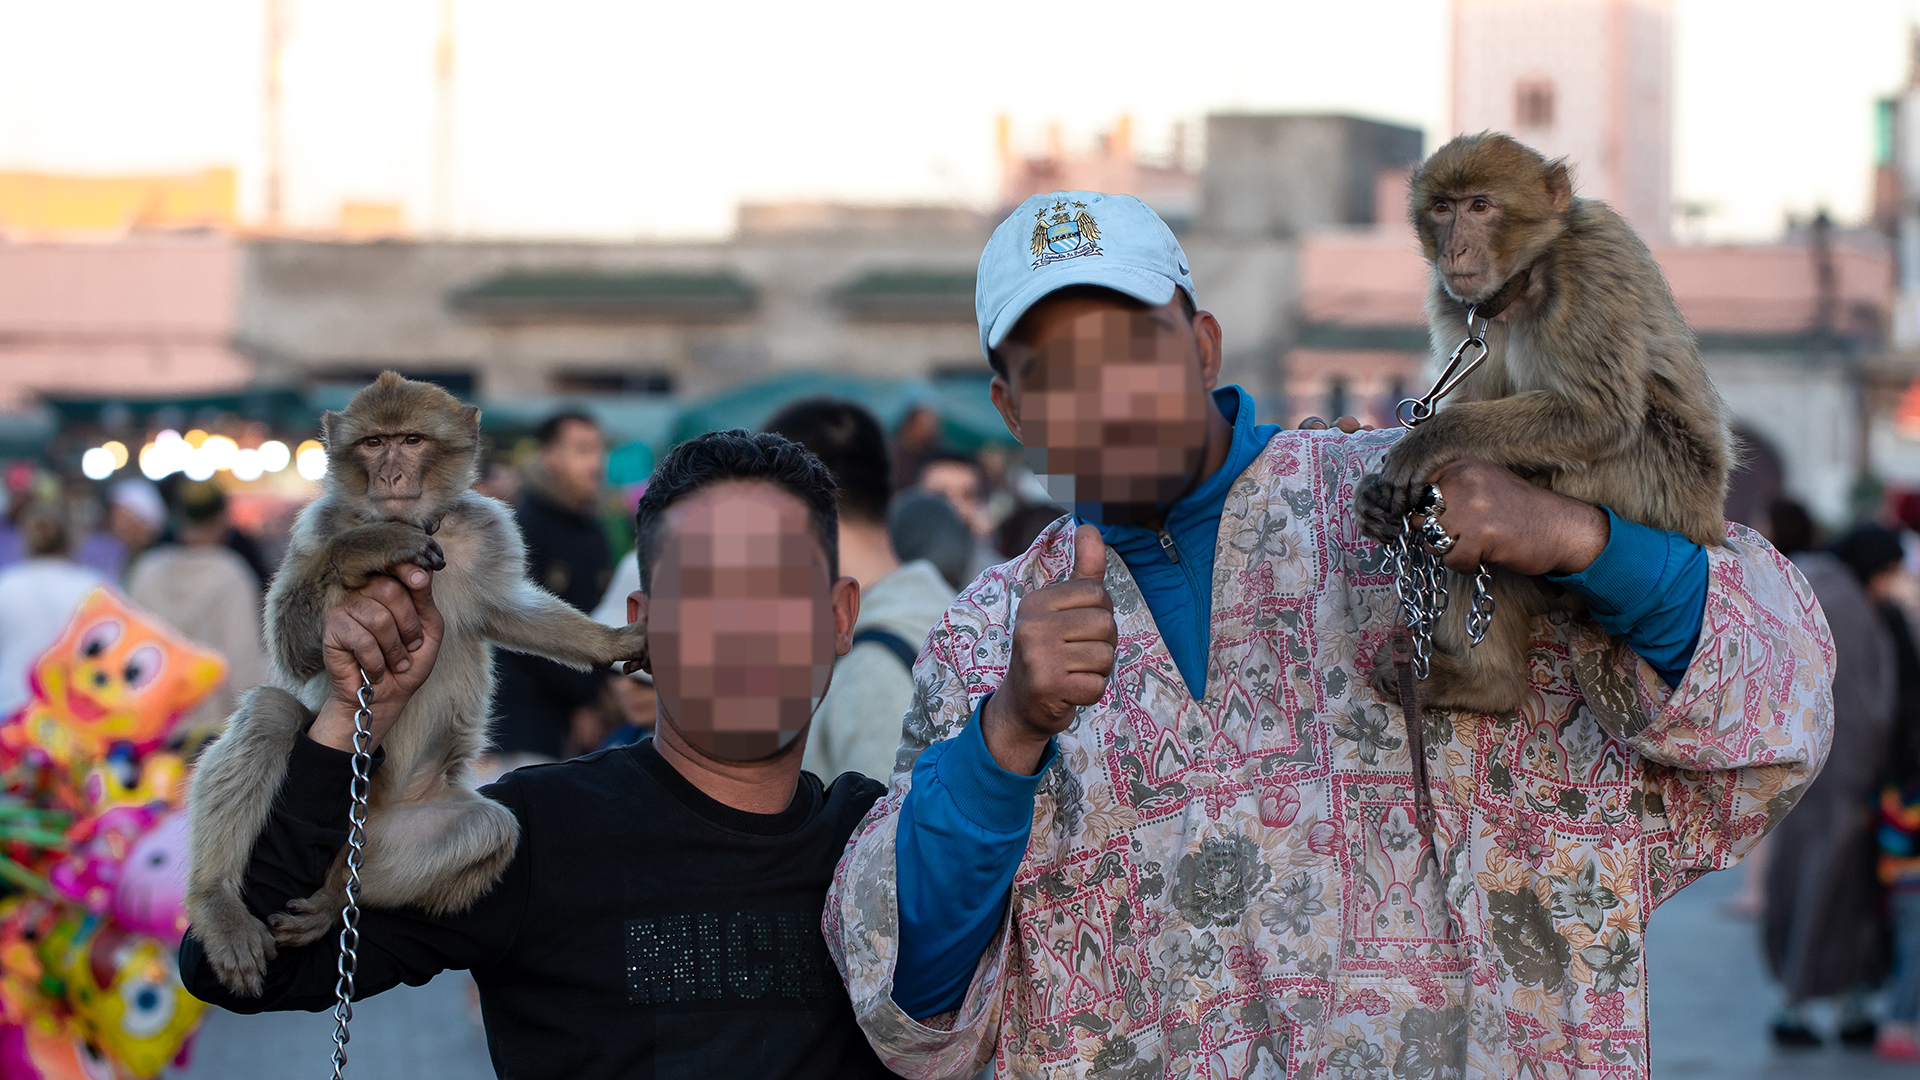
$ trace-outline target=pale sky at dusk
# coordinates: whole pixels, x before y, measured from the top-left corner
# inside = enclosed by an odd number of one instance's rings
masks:
[[[994,116],[1010,113],[1017,141],[1038,147],[1048,122],[1058,120],[1070,146],[1087,144],[1121,112],[1132,114],[1137,144],[1164,150],[1175,120],[1199,121],[1208,111],[1348,111],[1425,128],[1431,148],[1447,116],[1445,0],[1067,5],[978,0],[962,4],[456,0],[456,225],[462,233],[610,237],[724,234],[737,200],[796,197],[991,203],[995,187]],[[1711,204],[1716,235],[1759,238],[1777,233],[1783,214],[1828,205],[1845,222],[1866,211],[1874,100],[1905,83],[1908,23],[1920,15],[1920,0],[1676,0],[1675,199]],[[256,215],[261,201],[263,0],[0,0],[0,169],[105,172],[240,166],[244,214]],[[287,0],[291,17],[286,57],[287,193],[295,223],[329,224],[342,198],[403,201],[412,225],[426,224],[430,205],[437,0]]]

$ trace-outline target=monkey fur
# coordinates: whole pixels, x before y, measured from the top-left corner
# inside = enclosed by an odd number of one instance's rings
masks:
[[[294,743],[331,692],[322,657],[322,614],[345,594],[402,562],[434,570],[433,596],[445,626],[436,666],[382,741],[385,759],[371,781],[360,902],[373,907],[414,907],[434,916],[463,911],[492,887],[511,860],[520,831],[512,813],[476,792],[471,764],[483,751],[493,689],[489,643],[582,669],[645,655],[645,626],[607,628],[525,579],[525,545],[509,509],[476,492],[480,413],[438,387],[386,372],[356,395],[344,411],[323,416],[322,437],[328,459],[325,494],[299,514],[286,556],[266,599],[265,637],[270,650],[271,684],[248,693],[195,770],[189,795],[192,854],[186,909],[220,981],[236,993],[258,997],[275,946],[309,944],[334,926],[344,902],[344,848],[321,891],[259,921],[244,906],[240,892],[248,859],[279,789]]]
[[[1460,458],[1476,457],[1512,470],[1536,484],[1707,546],[1724,543],[1723,505],[1733,451],[1727,415],[1656,261],[1626,221],[1602,202],[1573,196],[1567,168],[1499,133],[1455,137],[1417,169],[1410,184],[1410,210],[1431,275],[1426,309],[1433,346],[1443,358],[1467,337],[1466,307],[1494,299],[1521,274],[1507,306],[1487,326],[1488,358],[1433,417],[1407,432],[1357,490],[1356,507],[1363,532],[1389,543],[1435,469]],[[1536,617],[1554,610],[1585,610],[1580,600],[1534,579],[1493,568],[1494,616],[1484,642],[1469,649],[1465,627],[1470,581],[1449,573],[1449,610],[1436,626],[1431,671],[1420,692],[1424,705],[1499,714],[1516,709],[1529,689],[1527,651]],[[1395,673],[1384,651],[1374,666],[1372,684],[1388,700],[1399,699]]]

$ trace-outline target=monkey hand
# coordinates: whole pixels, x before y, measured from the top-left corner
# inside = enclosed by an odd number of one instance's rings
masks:
[[[1364,476],[1356,491],[1355,507],[1361,529],[1367,535],[1381,542],[1388,542],[1398,537],[1405,517],[1413,509],[1437,468],[1460,455],[1451,437],[1455,426],[1448,422],[1448,414],[1442,413],[1405,435],[1389,449],[1382,463],[1381,472]]]
[[[1104,584],[1107,553],[1097,528],[1084,523],[1074,533],[1074,564],[1069,580],[1027,594],[1020,602],[1013,627],[1012,653],[1006,675],[982,712],[982,734],[996,760],[1006,769],[1031,775],[1042,759],[1047,741],[1071,724],[1079,707],[1097,703],[1104,693],[1116,659],[1117,629],[1112,600]]]
[[[618,666],[621,673],[630,674],[636,671],[652,671],[648,647],[647,622],[643,617],[615,631],[616,646],[615,661],[626,660]]]
[[[334,573],[340,585],[350,591],[361,589],[374,579],[388,574],[391,569],[406,563],[432,572],[444,569],[446,564],[442,548],[425,530],[407,521],[384,520],[346,530],[333,539],[329,544]]]
[[[393,567],[396,576],[380,576],[345,596],[322,614],[322,654],[332,691],[311,729],[311,738],[340,749],[351,749],[353,724],[363,673],[372,688],[370,729],[376,746],[432,671],[444,632],[444,623],[432,599],[432,575],[416,565]]]

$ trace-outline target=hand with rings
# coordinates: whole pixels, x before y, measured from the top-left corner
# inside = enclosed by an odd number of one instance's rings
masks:
[[[1572,573],[1585,569],[1606,545],[1610,526],[1604,510],[1534,485],[1506,469],[1478,459],[1459,459],[1433,471],[1416,509],[1426,517],[1416,530],[1417,538],[1450,569],[1472,575],[1482,564],[1503,566],[1520,574]]]

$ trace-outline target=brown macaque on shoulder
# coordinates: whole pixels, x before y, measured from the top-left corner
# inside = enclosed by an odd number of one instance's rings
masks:
[[[1628,223],[1604,203],[1574,196],[1568,168],[1500,133],[1455,137],[1419,167],[1410,181],[1410,211],[1431,275],[1426,309],[1433,346],[1443,358],[1468,336],[1467,311],[1474,304],[1488,318],[1488,357],[1439,411],[1406,434],[1386,455],[1381,472],[1362,478],[1355,506],[1363,531],[1384,543],[1393,540],[1434,470],[1463,457],[1483,458],[1561,494],[1613,509],[1622,518],[1677,532],[1704,546],[1724,543],[1723,507],[1732,450],[1727,414],[1656,261]],[[1464,623],[1470,588],[1465,577],[1451,575],[1449,610],[1436,630],[1432,672],[1419,691],[1425,705],[1497,713],[1515,710],[1528,689],[1526,652],[1536,617],[1554,608],[1579,609],[1578,600],[1541,582],[1494,569],[1494,621],[1483,643],[1469,650]],[[1376,663],[1373,684],[1389,699],[1398,700],[1391,663]]]
[[[490,644],[584,669],[645,656],[645,622],[621,628],[603,626],[525,578],[525,545],[508,508],[472,490],[478,476],[479,412],[439,387],[388,372],[355,395],[345,410],[323,416],[322,437],[328,460],[324,495],[302,510],[266,601],[265,631],[272,681],[247,695],[195,769],[189,796],[192,856],[186,905],[194,930],[221,981],[235,993],[257,996],[276,946],[312,943],[336,924],[344,899],[344,849],[322,890],[259,922],[242,904],[241,886],[250,853],[278,793],[293,746],[331,692],[322,657],[322,616],[347,593],[404,563],[435,571],[432,594],[445,626],[437,662],[381,744],[386,756],[371,785],[360,900],[371,907],[415,907],[435,916],[464,910],[494,885],[512,857],[520,830],[510,811],[476,792],[472,764],[484,751],[493,691]]]

